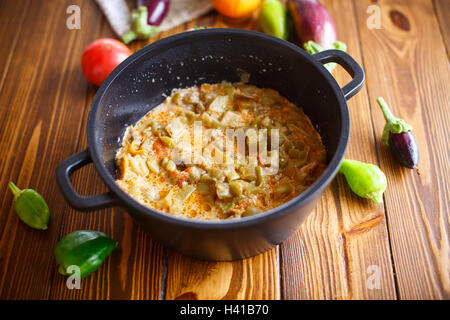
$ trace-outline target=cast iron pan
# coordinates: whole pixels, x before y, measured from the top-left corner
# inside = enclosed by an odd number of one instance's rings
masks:
[[[258,32],[235,29],[208,29],[183,33],[160,40],[136,52],[117,67],[99,88],[91,107],[87,127],[89,148],[72,156],[60,164],[57,170],[57,181],[65,198],[72,207],[85,211],[94,210],[114,206],[122,206],[156,240],[173,249],[190,256],[210,260],[234,260],[256,255],[282,242],[295,231],[313,208],[325,188],[334,177],[344,156],[348,142],[350,126],[346,100],[350,98],[360,90],[364,81],[364,71],[347,53],[335,50],[325,51],[312,56],[293,44]],[[224,80],[234,82],[239,80],[239,68],[251,74],[250,83],[260,87],[272,88],[303,109],[317,128],[327,149],[328,167],[312,186],[296,198],[275,209],[250,217],[217,221],[203,221],[177,217],[145,207],[124,193],[114,182],[116,178],[115,155],[120,146],[125,129],[163,101],[174,88],[183,88],[208,83],[217,83]],[[107,194],[85,197],[78,194],[71,184],[70,174],[92,161],[99,174],[110,190]],[[333,77],[322,65],[328,62],[335,62],[342,66],[354,79],[341,89]]]

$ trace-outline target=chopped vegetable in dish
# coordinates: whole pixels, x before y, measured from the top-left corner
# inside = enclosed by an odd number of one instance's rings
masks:
[[[123,190],[144,205],[170,214],[191,218],[211,220],[247,217],[275,208],[299,195],[317,179],[326,168],[326,152],[319,135],[304,112],[274,90],[256,87],[242,82],[236,83],[223,82],[216,84],[203,84],[198,87],[177,90],[161,104],[152,110],[134,125],[127,128],[122,145],[116,156],[119,178],[116,182]]]

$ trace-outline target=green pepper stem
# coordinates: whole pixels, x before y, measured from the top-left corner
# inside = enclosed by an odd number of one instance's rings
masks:
[[[380,96],[377,100],[378,103],[381,108],[385,118],[386,122],[390,124],[396,121],[397,119],[392,113],[384,99],[381,97]]]
[[[324,49],[321,45],[311,40],[309,41],[308,41],[303,44],[305,51],[306,51],[311,54],[315,54],[325,50]],[[339,41],[335,41],[332,45],[332,48],[346,52],[347,48],[347,47],[345,43]],[[331,73],[336,66],[336,63],[330,62],[331,63],[327,63],[324,65]]]
[[[19,197],[22,191],[22,190],[17,187],[13,182],[11,182],[8,184],[10,191],[11,191],[13,195],[15,200]]]
[[[148,13],[147,8],[146,6],[142,6],[137,9],[137,11],[133,12],[132,19],[132,23],[133,29],[136,33],[137,34],[142,37],[146,36],[151,32],[151,28],[148,24],[147,22],[148,18]]]
[[[135,31],[139,38],[148,38],[152,36],[156,33],[157,27],[150,26],[147,21],[148,19],[148,13],[147,8],[146,6],[142,6],[137,9],[137,10],[134,17],[134,21],[132,21],[133,30]]]
[[[323,48],[317,43],[311,40],[304,43],[304,48],[308,53],[313,54],[323,51]]]
[[[340,41],[335,41],[333,44],[333,48],[337,50],[340,50],[346,52],[347,50],[347,45],[344,43]]]
[[[127,44],[136,39],[147,39],[155,35],[159,30],[159,28],[151,26],[147,23],[148,17],[148,12],[146,6],[142,6],[132,11],[131,15],[130,20],[131,29],[126,33],[122,37],[122,41]]]
[[[126,44],[128,44],[134,40],[138,38],[137,37],[136,33],[132,30],[131,30],[127,32],[122,36],[122,41]]]

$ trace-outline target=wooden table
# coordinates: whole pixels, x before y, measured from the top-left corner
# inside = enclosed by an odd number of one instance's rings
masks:
[[[85,214],[70,208],[61,195],[55,181],[55,169],[62,160],[86,147],[86,120],[96,89],[85,80],[80,67],[81,54],[86,45],[95,39],[113,36],[111,29],[94,2],[86,0],[31,1],[1,0],[0,5],[0,182],[0,298],[7,299],[450,299],[449,158],[450,81],[448,53],[450,42],[450,0],[322,0],[336,20],[341,40],[348,44],[348,51],[366,70],[366,83],[361,92],[349,101],[352,127],[347,157],[377,164],[387,175],[388,185],[383,204],[375,205],[352,194],[342,177],[337,177],[324,194],[313,213],[293,236],[273,250],[247,260],[225,263],[197,261],[169,251],[154,241],[120,207]],[[79,228],[103,231],[119,242],[120,246],[97,272],[82,281],[80,289],[68,290],[64,277],[57,272],[53,251],[58,239]],[[419,171],[403,169],[380,142],[384,119],[375,101],[380,94],[389,102],[395,114],[412,124],[421,152]],[[12,207],[12,196],[7,189],[8,181],[15,181],[19,187],[36,189],[45,197],[52,212],[48,231],[35,231],[19,221]],[[73,181],[80,193],[88,195],[105,191],[105,187],[90,165],[74,175]],[[162,34],[158,38],[183,31],[196,25],[223,26],[227,23],[212,12],[203,17]],[[81,30],[66,29],[67,8],[71,3],[81,6]],[[381,11],[381,29],[370,29],[367,25],[369,5],[376,5]],[[335,70],[336,79],[342,86],[350,77],[341,70]],[[136,42],[131,45],[132,50],[140,49],[146,42]],[[251,23],[242,26],[254,27]]]

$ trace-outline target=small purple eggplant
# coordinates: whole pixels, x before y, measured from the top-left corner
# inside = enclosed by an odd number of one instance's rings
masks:
[[[167,14],[169,9],[170,4],[170,0],[137,0],[137,7],[144,6],[146,6],[148,10],[148,24],[154,26],[158,26],[160,25]]]
[[[324,6],[318,0],[290,0],[288,3],[288,7],[298,35],[302,43],[305,43],[311,40],[319,44],[324,49],[332,49],[334,41],[337,41],[337,28],[334,19]]]
[[[396,159],[404,166],[413,169],[418,166],[419,158],[419,149],[416,140],[411,131],[412,127],[405,122],[404,120],[394,117],[387,104],[382,97],[378,97],[377,101],[382,110],[387,123],[384,128],[382,139],[385,144],[389,146]]]

